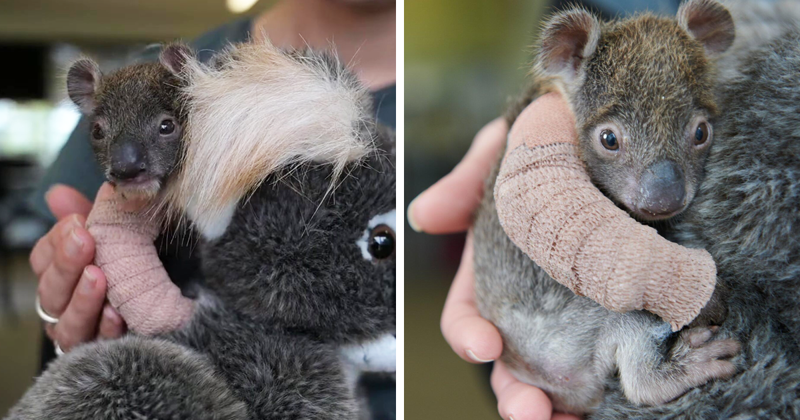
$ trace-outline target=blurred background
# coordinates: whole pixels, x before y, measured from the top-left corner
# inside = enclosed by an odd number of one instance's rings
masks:
[[[646,10],[674,15],[680,0],[595,0],[573,1],[528,0],[406,0],[405,7],[405,188],[406,206],[422,191],[450,171],[466,152],[474,136],[481,127],[501,114],[509,97],[521,92],[532,56],[532,47],[542,17],[569,4],[583,4],[606,17]],[[465,235],[432,236],[416,233],[406,224],[405,266],[405,412],[408,419],[498,419],[495,400],[488,383],[490,367],[471,365],[461,360],[444,341],[439,328],[439,320],[446,295],[460,259]]]
[[[148,44],[182,38],[191,39],[222,24],[265,10],[275,1],[265,0],[136,0],[5,0],[0,2],[0,54],[3,64],[0,68],[0,418],[29,386],[40,365],[41,324],[34,311],[36,281],[28,265],[28,254],[38,238],[49,229],[51,221],[33,212],[29,203],[32,193],[40,178],[57,155],[80,117],[77,110],[65,96],[64,76],[70,63],[82,53],[93,57],[105,71],[120,67],[138,56]]]

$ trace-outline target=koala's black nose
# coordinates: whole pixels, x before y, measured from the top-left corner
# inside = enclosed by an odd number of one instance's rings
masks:
[[[641,178],[640,183],[642,194],[641,209],[654,216],[665,215],[671,214],[682,209],[685,204],[685,181],[683,171],[675,162],[668,160],[664,160],[654,164],[647,168]]]
[[[126,180],[134,178],[147,170],[144,153],[142,152],[141,148],[134,144],[127,142],[112,151],[110,172],[113,177],[119,180]]]

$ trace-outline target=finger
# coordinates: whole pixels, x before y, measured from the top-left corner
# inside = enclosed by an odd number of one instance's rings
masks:
[[[56,324],[52,324],[46,323],[45,326],[45,330],[46,334],[51,341],[55,342],[57,341],[57,337],[56,330],[55,331]]]
[[[30,265],[35,274],[40,277],[53,262],[56,246],[61,243],[62,239],[68,235],[72,229],[83,226],[82,218],[76,215],[61,220],[54,225],[43,237],[38,240],[33,249],[29,258]]]
[[[94,255],[94,240],[86,229],[81,227],[74,227],[64,238],[54,237],[54,255],[52,264],[47,268],[41,277],[38,291],[42,308],[51,315],[58,317],[65,310],[74,290],[77,281],[86,266],[91,263]]]
[[[56,184],[49,189],[45,195],[45,199],[49,208],[58,221],[72,214],[78,214],[83,216],[87,216],[92,208],[92,203],[82,193],[71,187],[60,184]]]
[[[472,232],[467,237],[464,251],[458,271],[448,294],[442,314],[441,325],[442,332],[447,342],[462,359],[474,363],[485,363],[496,359],[502,353],[502,339],[497,329],[488,321],[480,316],[475,302],[473,260]]]
[[[496,362],[492,371],[491,380],[492,388],[498,400],[498,410],[502,418],[517,420],[550,420],[552,415],[552,405],[549,398],[542,390],[519,381],[510,373],[502,362]]]
[[[409,223],[414,230],[433,234],[452,233],[466,230],[472,224],[472,216],[481,199],[484,183],[494,164],[505,140],[508,130],[506,122],[502,119],[496,119],[483,128],[476,136],[469,150],[460,163],[447,175],[414,199],[407,210]]]
[[[115,339],[120,337],[126,332],[126,326],[122,318],[113,308],[110,304],[106,304],[103,311],[98,332],[98,338],[105,339]]]
[[[105,302],[106,282],[102,272],[97,266],[87,266],[83,272],[69,304],[56,325],[57,340],[63,351],[67,351],[78,344],[93,340],[97,333],[97,328]]]

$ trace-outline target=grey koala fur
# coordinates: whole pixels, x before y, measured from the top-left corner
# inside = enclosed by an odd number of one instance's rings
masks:
[[[664,235],[687,246],[707,248],[717,262],[719,287],[727,291],[723,301],[728,313],[716,334],[719,339],[733,339],[743,344],[741,352],[730,359],[739,373],[728,379],[718,379],[691,390],[675,400],[651,408],[631,403],[624,388],[625,369],[620,365],[618,375],[593,388],[605,395],[589,419],[700,419],[800,418],[800,379],[798,343],[799,320],[797,283],[800,279],[800,243],[793,229],[800,221],[800,131],[800,93],[794,80],[800,69],[800,33],[794,29],[771,44],[758,46],[765,51],[740,51],[738,76],[721,84],[718,102],[725,105],[721,117],[715,122],[716,138],[706,164],[706,174],[690,207],[682,214],[659,227]],[[487,294],[480,288],[504,286],[521,300],[512,303],[502,299],[487,302],[483,313],[498,317],[503,304],[524,315],[504,322],[514,329],[540,349],[536,361],[547,367],[558,366],[581,374],[587,361],[596,356],[591,347],[598,338],[593,328],[600,318],[620,319],[619,314],[603,314],[604,310],[554,283],[503,235],[491,205],[491,181],[475,229],[477,295]],[[618,339],[635,341],[636,333],[652,341],[630,356],[638,363],[654,360],[664,363],[685,352],[684,333],[658,335],[659,328],[652,328],[649,336],[634,323],[616,331]],[[492,282],[482,286],[481,277],[495,276]],[[519,278],[533,279],[527,287],[519,283]],[[624,317],[640,318],[645,314],[631,314]],[[502,284],[496,278],[511,278]],[[482,244],[481,235],[491,243]],[[571,391],[580,398],[579,390]]]
[[[367,116],[357,128],[372,138],[375,149],[367,157],[348,165],[332,190],[333,164],[304,163],[285,167],[271,174],[237,209],[224,235],[200,244],[205,279],[192,319],[180,330],[154,338],[135,337],[109,343],[101,342],[87,344],[55,361],[8,415],[9,420],[34,419],[42,412],[55,419],[191,418],[270,419],[354,419],[362,417],[341,356],[342,345],[365,342],[395,332],[395,252],[367,259],[357,243],[371,229],[370,220],[395,209],[394,138]],[[354,83],[354,75],[343,71],[339,63],[316,54],[307,58],[337,77],[348,77],[347,83]],[[71,386],[76,376],[84,378],[84,386],[63,394],[64,387]]]
[[[603,24],[587,12],[576,8],[555,15],[544,26],[540,51],[534,70],[534,85],[519,105],[524,105],[540,94],[555,90],[562,92],[574,111],[579,139],[578,149],[595,184],[610,198],[638,218],[651,221],[671,219],[692,201],[699,185],[712,136],[701,143],[692,142],[700,124],[711,124],[717,111],[714,99],[714,68],[710,57],[724,51],[734,39],[731,14],[712,0],[690,0],[681,7],[676,20],[646,14]],[[505,342],[502,359],[519,379],[546,390],[557,411],[581,414],[593,411],[602,399],[606,380],[618,371],[626,397],[639,405],[656,405],[672,400],[693,387],[735,374],[736,367],[728,359],[739,350],[739,343],[727,337],[714,338],[714,331],[705,324],[721,315],[715,303],[695,326],[672,337],[670,325],[647,312],[614,313],[558,284],[510,241],[498,220],[493,198],[495,172],[489,177],[474,228],[476,295],[480,313],[498,327]],[[607,126],[616,132],[620,146],[609,154],[598,148],[597,130]],[[654,214],[652,206],[640,206],[652,196],[669,198],[676,205]],[[669,184],[647,181],[664,179],[658,171],[655,178],[647,175],[666,164],[678,175]],[[518,115],[520,106],[510,109],[510,121]],[[673,186],[680,188],[681,194],[672,196]],[[719,38],[703,37],[704,33],[718,34]],[[692,26],[698,20],[708,27]]]

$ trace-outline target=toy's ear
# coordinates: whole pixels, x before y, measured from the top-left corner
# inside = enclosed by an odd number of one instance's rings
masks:
[[[583,9],[576,8],[556,14],[546,22],[542,31],[539,58],[542,68],[547,74],[560,75],[571,78],[577,74],[583,59],[592,55],[595,51],[600,34],[600,22],[593,14]]]
[[[68,95],[73,102],[80,108],[81,112],[87,115],[91,114],[94,110],[96,106],[95,96],[101,77],[101,73],[98,66],[94,61],[85,58],[77,61],[71,66],[67,74],[67,87]]]
[[[719,55],[728,49],[733,43],[735,36],[735,29],[733,19],[729,11],[721,4],[715,0],[688,0],[680,6],[677,17],[679,25],[704,46],[707,53],[711,56]]]
[[[176,75],[180,75],[187,61],[194,56],[194,54],[190,47],[182,43],[172,43],[165,46],[160,53],[159,60],[170,72]]]

